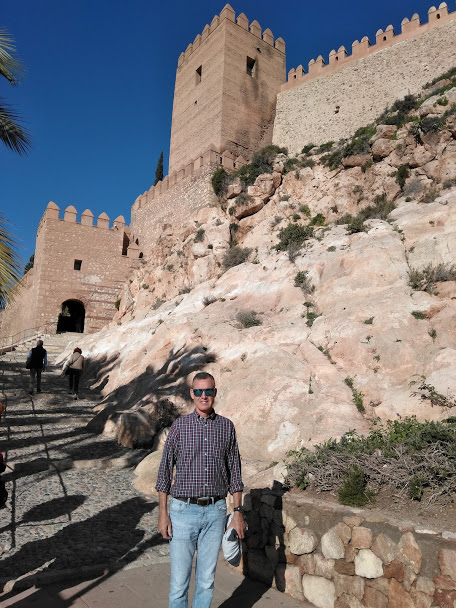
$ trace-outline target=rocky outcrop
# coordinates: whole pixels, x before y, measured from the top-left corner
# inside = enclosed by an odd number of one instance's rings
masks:
[[[412,289],[409,273],[438,265],[451,268],[456,241],[456,142],[449,128],[415,137],[412,122],[399,129],[390,125],[378,125],[366,160],[379,159],[373,163],[354,159],[333,171],[301,154],[285,175],[286,157],[278,157],[272,173],[260,175],[247,192],[240,192],[237,180],[220,206],[203,208],[180,227],[164,226],[153,255],[127,283],[114,324],[84,341],[83,348],[98,365],[93,384],[103,384],[104,397],[93,423],[95,428],[120,435],[121,420],[129,421],[128,411],[147,407],[159,399],[168,398],[182,412],[189,411],[188,379],[195,370],[208,369],[216,375],[219,388],[217,409],[236,423],[243,458],[256,462],[280,461],[289,450],[308,447],[354,428],[365,433],[374,418],[390,419],[399,416],[440,419],[449,413],[412,391],[409,384],[421,376],[442,395],[456,395],[455,281],[447,281],[426,292]],[[290,254],[276,249],[285,226],[314,226],[312,237]],[[394,201],[395,210],[368,218],[359,232],[348,230],[343,218],[349,213],[353,216],[383,200]],[[249,261],[230,267],[225,257],[233,245],[250,250]],[[345,378],[350,377],[362,398],[362,408],[356,406]],[[245,327],[239,320],[239,314],[255,312],[256,323]],[[152,434],[164,424],[155,419],[144,433]],[[307,279],[304,285],[297,280],[298,275]]]

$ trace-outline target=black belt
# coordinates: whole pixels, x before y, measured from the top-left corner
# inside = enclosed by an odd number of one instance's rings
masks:
[[[211,505],[209,504],[214,504],[220,500],[225,499],[225,496],[217,496],[213,497],[173,497],[177,500],[190,503],[191,504],[197,504],[198,506],[205,507]]]

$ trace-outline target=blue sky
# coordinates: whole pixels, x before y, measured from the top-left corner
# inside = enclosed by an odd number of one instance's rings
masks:
[[[5,214],[20,245],[20,253],[25,263],[34,251],[37,225],[48,203],[51,199],[62,209],[74,204],[79,214],[88,207],[96,217],[104,210],[112,220],[121,214],[130,222],[130,208],[136,197],[152,185],[159,153],[164,149],[166,173],[170,133],[174,80],[178,56],[224,6],[224,2],[178,1],[155,3],[148,0],[0,0],[0,26],[6,27],[15,38],[18,52],[28,72],[19,88],[11,88],[3,78],[0,82],[0,94],[21,113],[32,136],[33,146],[28,156],[22,158],[0,145],[0,209]],[[231,4],[237,15],[243,11],[250,21],[257,19],[263,29],[270,28],[276,38],[281,36],[287,44],[287,71],[322,54],[326,61],[331,49],[344,45],[350,53],[352,42],[366,35],[374,42],[376,31],[390,24],[400,33],[400,21],[416,12],[426,22],[431,0],[384,0],[380,2],[327,0],[323,2],[289,1],[283,5],[271,0],[235,0]],[[455,11],[454,0],[450,0],[449,9]]]

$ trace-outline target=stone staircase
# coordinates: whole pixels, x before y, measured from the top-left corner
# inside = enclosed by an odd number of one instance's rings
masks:
[[[82,334],[70,332],[65,333],[44,335],[25,340],[16,346],[9,352],[0,355],[0,361],[19,363],[23,362],[25,367],[25,362],[28,354],[31,348],[35,347],[38,339],[42,339],[44,348],[47,350],[48,358],[48,366],[54,365],[60,354],[73,342],[75,347]]]

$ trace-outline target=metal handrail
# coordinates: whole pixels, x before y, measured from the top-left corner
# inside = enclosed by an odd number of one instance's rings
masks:
[[[3,349],[9,347],[14,347],[22,342],[30,340],[36,337],[37,338],[44,334],[49,333],[54,333],[54,324],[46,324],[41,326],[26,329],[11,336],[0,338],[0,348]]]

